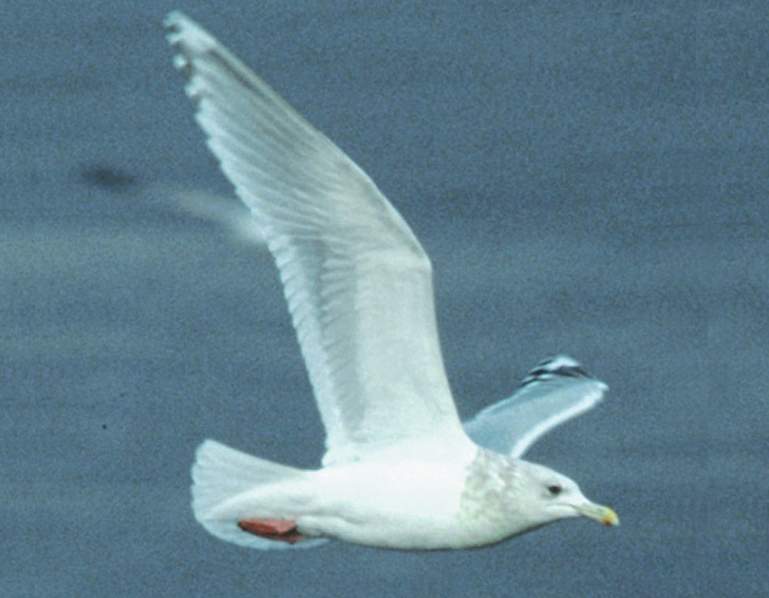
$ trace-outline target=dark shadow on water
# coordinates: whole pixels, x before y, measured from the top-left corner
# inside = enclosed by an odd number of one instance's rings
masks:
[[[81,182],[90,186],[101,188],[113,192],[122,192],[137,186],[138,182],[137,177],[118,168],[109,165],[101,164],[90,164],[88,165],[81,165],[78,172],[78,177]]]

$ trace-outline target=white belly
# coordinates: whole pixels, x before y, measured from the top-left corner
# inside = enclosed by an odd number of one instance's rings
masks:
[[[315,496],[310,512],[298,518],[299,531],[312,536],[323,536],[373,546],[406,549],[453,548],[468,545],[467,532],[458,516],[466,472],[466,463],[448,463],[401,461],[398,465],[368,461],[364,463],[331,467],[314,473],[312,484]]]

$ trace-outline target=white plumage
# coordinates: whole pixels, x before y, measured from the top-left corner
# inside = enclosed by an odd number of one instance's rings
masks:
[[[304,471],[254,458],[209,440],[199,447],[193,473],[193,508],[197,519],[215,536],[246,546],[260,548],[313,546],[329,537],[390,548],[457,548],[488,544],[557,518],[584,514],[615,523],[613,512],[588,502],[573,482],[551,470],[516,459],[539,435],[597,403],[607,387],[586,375],[572,359],[561,357],[542,366],[514,397],[480,413],[467,427],[474,440],[507,456],[479,447],[467,435],[458,417],[445,373],[437,334],[430,260],[410,228],[363,171],[200,26],[176,11],[167,17],[168,38],[177,53],[174,64],[188,76],[187,93],[197,103],[196,119],[207,135],[208,144],[244,203],[249,207],[279,269],[285,295],[327,435],[323,469]]]

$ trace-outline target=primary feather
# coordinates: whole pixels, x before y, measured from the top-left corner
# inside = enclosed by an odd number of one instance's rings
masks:
[[[197,104],[196,118],[208,137],[208,144],[242,200],[251,208],[278,266],[286,298],[327,435],[325,463],[346,461],[408,436],[418,436],[441,429],[460,435],[461,429],[445,373],[437,335],[430,260],[411,230],[367,175],[338,148],[298,114],[269,87],[203,29],[180,13],[172,13],[166,20],[169,41],[178,53],[176,63],[188,78],[187,93]]]

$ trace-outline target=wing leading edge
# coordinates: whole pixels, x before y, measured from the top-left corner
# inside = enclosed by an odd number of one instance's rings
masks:
[[[327,434],[325,464],[357,458],[360,453],[412,436],[421,436],[443,430],[464,436],[448,384],[439,345],[433,299],[431,262],[411,230],[367,175],[334,144],[312,126],[205,30],[177,11],[166,18],[169,41],[177,53],[174,64],[188,77],[186,92],[196,103],[196,119],[207,135],[208,144],[241,199],[251,209],[279,269],[286,299]]]

